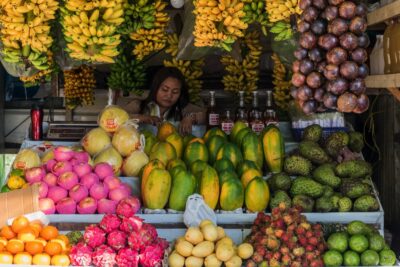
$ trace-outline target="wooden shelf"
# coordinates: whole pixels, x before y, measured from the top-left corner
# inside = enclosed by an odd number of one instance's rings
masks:
[[[389,19],[400,15],[400,0],[397,0],[376,10],[368,14],[367,17],[368,24],[369,26],[383,22]]]
[[[400,101],[400,72],[395,74],[373,75],[367,77],[365,82],[366,82],[367,89],[368,88],[385,88],[390,91],[397,100]]]

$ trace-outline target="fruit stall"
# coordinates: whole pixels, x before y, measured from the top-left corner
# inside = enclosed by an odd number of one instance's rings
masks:
[[[398,183],[400,157],[398,143],[400,90],[399,79],[400,1],[375,3],[352,0],[170,0],[94,0],[8,0],[0,3],[0,155],[0,266],[50,266],[153,267],[358,266],[400,266],[398,229],[400,214],[395,203],[399,200]],[[184,116],[176,109],[173,122],[165,119],[154,125],[144,123],[136,116],[149,94],[153,74],[161,67],[175,67],[182,74],[187,91],[187,102],[201,111]],[[189,118],[192,132],[184,133],[179,122]],[[20,89],[24,92],[23,100],[16,101]],[[207,118],[199,124],[198,112]],[[156,96],[150,104],[160,107]],[[23,138],[15,138],[19,128]]]

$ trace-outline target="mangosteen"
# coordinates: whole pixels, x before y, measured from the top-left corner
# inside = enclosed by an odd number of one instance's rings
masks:
[[[296,59],[301,60],[307,57],[308,51],[309,50],[299,47],[301,48],[299,48],[294,51],[294,55]]]
[[[302,47],[306,49],[310,49],[314,48],[317,42],[317,37],[311,32],[309,31],[301,34],[299,39],[299,43]]]
[[[327,53],[326,57],[329,64],[339,65],[345,61],[347,60],[348,55],[345,49],[344,49],[340,47],[335,47]]]
[[[363,48],[357,47],[359,48],[357,48],[351,52],[351,59],[356,62],[356,63],[361,64],[367,61],[368,57],[367,51]]]
[[[306,80],[307,85],[311,88],[315,89],[321,87],[321,86],[323,82],[323,78],[321,74],[317,72],[314,71],[307,75]]]
[[[324,34],[318,38],[318,45],[324,49],[326,50],[330,50],[337,46],[338,46],[339,41],[337,37],[332,34]]]
[[[355,17],[356,13],[356,7],[355,3],[348,1],[346,1],[341,4],[340,3],[339,12],[339,16],[345,19],[352,19]]]
[[[341,76],[349,80],[353,80],[358,77],[359,70],[358,69],[358,64],[353,61],[346,61],[340,65],[340,72]]]
[[[305,75],[307,75],[313,71],[314,67],[314,63],[309,59],[305,59],[301,61],[300,60],[299,68],[300,72]]]
[[[337,107],[338,111],[343,112],[352,112],[357,106],[357,96],[351,93],[347,92],[338,97],[337,103]]]
[[[362,34],[366,31],[367,27],[367,23],[365,19],[361,17],[357,16],[351,20],[349,28],[350,31],[357,35],[361,35]]]
[[[339,36],[343,34],[348,31],[348,25],[347,21],[341,18],[337,18],[333,20],[328,24],[328,32],[333,34],[337,36]]]
[[[344,79],[342,78],[338,78],[338,79],[331,81],[328,82],[327,87],[327,91],[333,93],[331,94],[340,95],[344,93],[344,92],[348,90],[349,86],[348,82]]]
[[[338,78],[339,76],[339,67],[336,65],[332,64],[328,64],[325,68],[324,73],[323,71],[324,76],[327,80],[332,81]]]
[[[357,95],[361,95],[361,94],[365,93],[366,89],[365,79],[358,78],[356,79],[350,83],[349,90],[353,93]]]
[[[338,12],[339,14],[338,7],[336,6],[331,5],[326,8],[322,14],[322,18],[324,18],[329,21],[331,21],[336,18],[338,17]]]
[[[358,44],[358,38],[355,34],[348,32],[340,36],[339,41],[341,46],[345,49],[349,51],[351,51],[357,48]]]
[[[291,80],[293,85],[297,87],[298,87],[302,86],[305,82],[306,77],[303,74],[299,73],[294,73]]]

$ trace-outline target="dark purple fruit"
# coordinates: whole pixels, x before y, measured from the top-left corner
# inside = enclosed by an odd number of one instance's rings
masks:
[[[348,29],[348,25],[347,21],[341,18],[336,18],[329,23],[328,28],[328,32],[333,34],[337,36],[339,36],[345,33]]]
[[[311,88],[315,89],[320,88],[323,82],[323,78],[321,74],[317,72],[313,72],[308,75],[307,74],[306,81],[307,85]]]
[[[325,93],[325,90],[321,88],[319,88],[315,90],[314,93],[313,97],[316,101],[321,102],[323,102],[323,98]]]
[[[322,18],[324,18],[329,21],[331,21],[336,18],[338,17],[338,12],[339,14],[338,7],[331,5],[332,6],[328,6],[322,14]]]
[[[319,62],[324,59],[325,55],[325,53],[319,48],[313,48],[313,49],[309,51],[308,55],[311,60],[315,62]]]
[[[299,43],[302,47],[306,49],[310,49],[314,48],[317,42],[317,37],[311,32],[309,31],[301,34],[299,39]]]
[[[339,67],[337,65],[329,64],[325,67],[325,69],[323,73],[326,79],[330,81],[332,81],[338,78],[339,76]]]
[[[339,41],[341,46],[345,49],[349,51],[351,51],[357,48],[358,44],[358,38],[355,34],[347,32],[347,33],[344,34],[340,36]]]
[[[344,92],[348,90],[349,85],[347,81],[346,80],[342,78],[339,78],[333,81],[329,81],[327,85],[327,91],[333,93],[331,94],[340,95],[344,93]]]
[[[317,35],[321,35],[325,33],[326,33],[327,24],[326,21],[319,19],[313,22],[311,26],[311,31]]]
[[[356,6],[353,2],[347,1],[346,1],[342,3],[339,8],[339,16],[346,19],[351,19],[355,17],[356,13]]]
[[[304,85],[306,77],[303,74],[299,73],[294,73],[291,80],[293,85],[297,87],[299,87],[303,85]]]
[[[310,23],[311,23],[317,19],[319,14],[319,12],[315,7],[309,6],[311,7],[306,8],[303,12],[301,16],[302,19]]]
[[[328,0],[328,3],[331,5],[335,5],[333,6],[339,5],[343,2],[345,1],[343,0]]]
[[[305,58],[306,58],[306,57],[308,53],[309,52],[305,49],[300,47],[294,51],[294,55],[296,59],[301,60]]]
[[[321,10],[324,10],[327,6],[327,1],[325,0],[313,0],[312,3],[313,1],[313,6]]]
[[[357,98],[354,94],[347,92],[342,95],[338,97],[337,103],[337,107],[338,111],[343,112],[352,112],[357,106]]]
[[[335,47],[327,53],[326,57],[329,64],[339,65],[345,61],[347,60],[347,58],[348,54],[347,54],[346,50],[340,47]]]
[[[358,113],[359,114],[364,112],[368,110],[369,104],[369,99],[367,95],[363,94],[361,94],[357,99],[357,106],[353,111],[354,113]]]
[[[362,48],[367,48],[369,46],[370,42],[368,35],[365,33],[362,34],[362,35],[358,37],[358,46]]]
[[[317,102],[313,100],[308,100],[310,101],[305,101],[302,105],[302,109],[304,113],[308,115],[314,113],[316,111],[317,107]]]
[[[326,111],[327,109],[323,103],[323,102],[319,104],[317,108],[316,112],[321,113]]]
[[[332,94],[328,92],[326,93],[325,94],[323,100],[324,106],[330,109],[336,109],[337,105],[337,96]]]
[[[306,32],[310,30],[311,24],[305,21],[302,20],[298,22],[297,26],[297,30],[301,33],[302,33]]]
[[[356,63],[361,64],[367,61],[368,57],[367,51],[363,48],[359,48],[361,47],[357,48],[351,52],[351,59],[356,62]]]
[[[317,66],[316,70],[321,73],[323,73],[326,66],[327,66],[327,62],[325,60],[320,62],[317,64]]]
[[[337,37],[332,34],[324,34],[318,38],[318,45],[324,49],[326,50],[330,50],[337,46],[338,46],[339,41]]]
[[[341,76],[349,80],[353,80],[358,77],[358,64],[352,61],[346,61],[340,65],[340,72]]]
[[[366,89],[366,87],[364,79],[358,78],[356,79],[350,83],[349,90],[353,93],[357,95],[361,95],[361,94],[365,93]]]
[[[299,7],[303,10],[304,10],[312,5],[312,0],[300,0],[299,3]]]
[[[301,61],[297,60],[293,62],[292,65],[292,72],[295,73],[300,71],[300,62]]]
[[[362,3],[361,3],[357,5],[356,10],[356,15],[358,16],[362,16],[360,17],[366,16],[367,12],[368,14],[368,9],[366,4]]]
[[[290,95],[293,97],[291,98],[297,99],[298,88],[294,86],[293,85],[290,89]]]
[[[357,16],[358,17],[353,18],[350,23],[349,30],[355,34],[358,35],[360,35],[366,31],[367,27],[367,23],[365,19],[361,17]]]
[[[311,88],[305,85],[300,87],[299,87],[297,91],[297,99],[304,101],[305,101],[312,98],[313,96],[313,92]]]
[[[367,64],[364,63],[360,65],[358,69],[358,77],[361,78],[366,78],[368,76],[369,72],[369,66],[368,68]]]
[[[307,75],[313,71],[314,69],[314,63],[309,59],[305,59],[301,61],[300,62],[299,69],[302,74]]]

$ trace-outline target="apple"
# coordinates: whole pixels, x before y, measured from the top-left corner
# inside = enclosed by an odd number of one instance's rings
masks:
[[[56,207],[57,212],[60,214],[75,214],[76,212],[76,203],[73,199],[69,197],[66,197],[57,202]]]
[[[100,182],[93,184],[91,188],[90,189],[90,196],[96,199],[97,200],[104,198],[106,198],[109,192],[108,187],[102,183]]]
[[[25,178],[27,181],[27,182],[31,184],[35,182],[40,182],[46,174],[45,170],[43,168],[39,167],[32,167],[34,168],[30,168],[25,171]]]
[[[84,185],[78,184],[74,186],[69,190],[69,196],[77,202],[77,203],[83,199],[88,196],[88,190]]]
[[[60,175],[57,180],[57,184],[62,187],[68,190],[72,188],[74,186],[79,182],[77,174],[71,171],[69,171]]]
[[[48,189],[47,197],[50,198],[56,203],[60,200],[66,197],[67,197],[68,193],[69,192],[65,189],[61,187],[57,186],[53,186]]]
[[[110,200],[105,198],[101,198],[103,199],[98,200],[97,205],[97,210],[99,214],[115,214],[117,203],[116,201]]]
[[[54,149],[54,156],[57,161],[69,161],[74,155],[74,151],[69,147],[61,146],[59,146]]]
[[[79,214],[93,214],[96,212],[97,208],[97,202],[94,198],[90,197],[85,197],[87,198],[82,199],[77,206],[77,210]]]
[[[40,210],[44,212],[46,214],[54,214],[55,212],[55,206],[54,201],[50,198],[41,198],[43,199],[39,199],[39,206]]]

